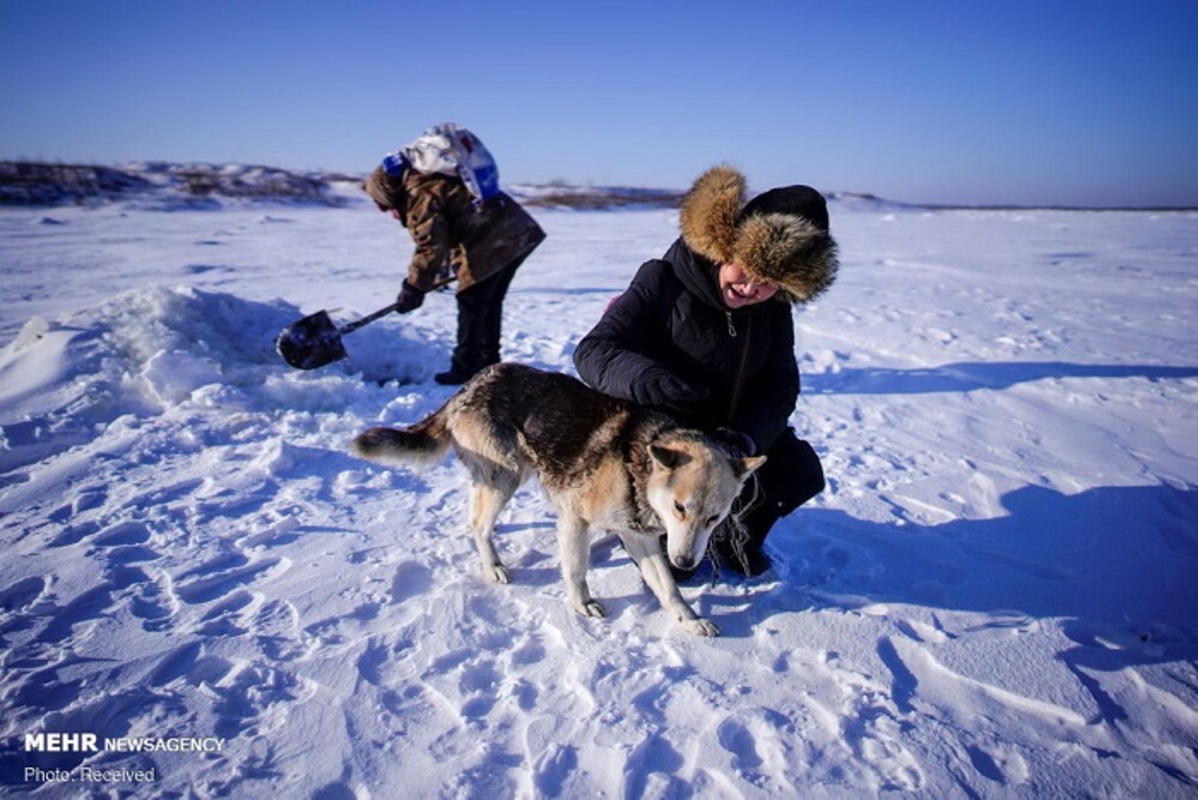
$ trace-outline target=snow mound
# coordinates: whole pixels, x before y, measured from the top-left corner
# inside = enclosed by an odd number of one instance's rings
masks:
[[[283,363],[273,344],[278,333],[304,315],[295,307],[285,302],[261,303],[185,286],[157,286],[123,292],[98,306],[54,321],[37,316],[26,323],[15,340],[0,352],[0,406],[6,410],[0,468],[39,459],[84,441],[98,428],[127,415],[141,417],[220,403],[247,409],[314,409],[351,404],[365,381],[407,383],[422,372],[414,354],[419,344],[401,337],[389,353],[380,353],[380,337],[361,332],[352,352],[375,360],[363,374],[351,358],[313,375],[297,373]]]

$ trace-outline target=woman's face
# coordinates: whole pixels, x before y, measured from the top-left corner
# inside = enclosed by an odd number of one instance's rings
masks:
[[[733,263],[722,265],[719,270],[720,291],[726,306],[730,309],[736,309],[765,301],[774,296],[777,291],[777,287],[771,284],[753,281],[747,277],[739,265]]]

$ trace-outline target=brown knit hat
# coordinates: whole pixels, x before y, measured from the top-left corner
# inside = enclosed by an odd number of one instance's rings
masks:
[[[746,180],[740,172],[729,166],[717,166],[707,171],[696,181],[683,200],[680,217],[680,226],[684,242],[691,250],[718,265],[736,263],[751,278],[777,286],[782,294],[793,303],[806,303],[826,291],[834,281],[838,270],[837,245],[830,235],[826,202],[820,193],[810,187],[799,185],[776,188],[762,194],[745,204]]]

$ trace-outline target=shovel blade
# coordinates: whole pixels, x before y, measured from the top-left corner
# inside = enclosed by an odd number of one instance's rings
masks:
[[[285,327],[276,340],[276,349],[288,364],[296,368],[306,370],[314,369],[344,358],[348,355],[341,341],[341,332],[334,324],[326,311],[321,310]]]

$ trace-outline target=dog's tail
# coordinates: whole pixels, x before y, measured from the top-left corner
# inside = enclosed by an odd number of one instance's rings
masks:
[[[352,453],[360,457],[389,465],[403,464],[417,466],[441,460],[452,442],[451,432],[448,423],[448,407],[443,407],[412,426],[401,428],[379,427],[371,428],[356,437],[351,446]]]

